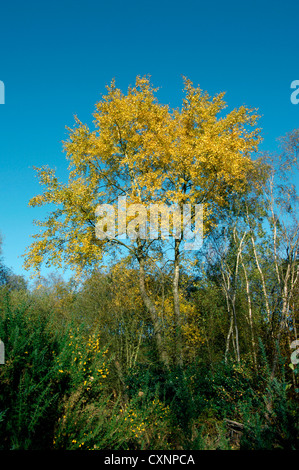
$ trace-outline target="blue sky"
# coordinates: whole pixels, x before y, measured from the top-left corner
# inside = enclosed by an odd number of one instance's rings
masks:
[[[0,232],[4,238],[3,249],[4,261],[15,273],[29,275],[22,268],[22,255],[31,241],[30,235],[36,231],[32,220],[43,217],[47,210],[42,208],[28,208],[28,200],[41,191],[32,167],[46,164],[57,169],[58,175],[65,179],[67,166],[61,143],[67,138],[65,126],[73,126],[75,113],[84,122],[91,125],[95,102],[100,100],[106,85],[115,77],[117,85],[124,91],[134,83],[136,76],[149,74],[154,85],[160,87],[157,98],[173,107],[181,106],[182,95],[182,74],[212,95],[225,90],[228,109],[243,105],[258,108],[261,115],[260,125],[263,130],[264,141],[261,149],[273,151],[277,149],[277,138],[299,126],[299,106],[291,103],[291,82],[299,79],[299,37],[298,33],[299,5],[298,1],[217,1],[211,2],[162,0],[149,2],[117,0],[109,3],[100,0],[36,2],[30,1],[2,1],[0,8],[0,79],[5,85],[5,104],[0,106]]]

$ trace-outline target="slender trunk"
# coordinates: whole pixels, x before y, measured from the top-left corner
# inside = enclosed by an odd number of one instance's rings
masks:
[[[281,279],[279,271],[278,257],[277,250],[277,225],[278,219],[275,215],[274,210],[274,205],[273,184],[274,186],[273,178],[273,174],[270,183],[270,208],[273,227],[273,246],[274,260],[276,273],[279,286],[281,285]]]
[[[230,325],[228,333],[226,340],[225,358],[225,363],[227,363],[227,361],[229,350],[230,337],[231,337],[233,330],[233,316],[231,315]],[[229,308],[228,309],[229,311]]]
[[[246,293],[248,306],[249,326],[250,324],[251,338],[252,349],[254,360],[255,367],[257,370],[257,364],[256,345],[255,341],[253,325],[252,312],[252,308],[250,290],[249,281],[248,279],[246,267],[243,260],[242,252],[242,248],[243,242],[247,233],[246,231],[245,231],[241,240],[239,244],[239,248],[238,255],[240,258],[244,274],[246,287]],[[234,228],[234,235],[235,243],[237,243],[237,240],[236,231]]]
[[[264,295],[266,308],[268,321],[269,321],[269,325],[271,328],[271,317],[269,304],[268,300],[268,296],[266,288],[265,278],[261,268],[260,265],[257,254],[255,244],[254,238],[251,234],[251,239],[254,253],[256,264],[258,270],[261,278],[263,291]]]
[[[231,321],[229,331],[227,338],[225,357],[225,361],[227,361],[227,357],[229,345],[229,340],[231,336],[233,341],[236,357],[237,362],[240,363],[240,357],[239,338],[237,320],[236,310],[235,306],[236,302],[236,288],[238,273],[239,263],[240,247],[237,256],[234,277],[234,285],[232,288],[231,282],[231,278],[232,274],[228,266],[227,267],[223,266],[223,262],[221,262],[222,269],[223,287],[225,293],[228,311],[231,315]],[[235,332],[235,338],[232,333],[234,328]],[[233,293],[231,292],[233,288]]]
[[[240,354],[239,341],[238,328],[236,314],[235,303],[234,303],[232,308],[233,312],[233,316],[235,328],[235,332],[236,350],[236,358],[238,363],[240,363]]]
[[[143,257],[138,257],[139,265],[139,284],[141,296],[145,305],[149,312],[153,326],[154,330],[154,336],[156,343],[158,353],[160,361],[167,366],[169,365],[169,359],[167,353],[165,349],[161,332],[160,324],[155,305],[150,298],[146,290],[145,281],[145,261]]]
[[[135,348],[135,352],[134,350],[135,355],[136,356],[132,357],[132,366],[135,366],[137,359],[140,348],[142,337],[143,332],[143,328],[142,327],[140,333],[137,346]]]
[[[232,303],[233,312],[235,328],[236,347],[237,359],[238,363],[240,363],[240,355],[239,340],[238,329],[236,311],[236,300],[237,284],[239,269],[239,262],[241,255],[242,246],[246,233],[244,233],[239,245],[237,254],[235,270],[234,283],[234,289]],[[235,240],[236,240],[236,227],[234,227],[234,231],[233,232]]]
[[[254,256],[257,268],[260,275],[265,302],[266,309],[268,321],[269,321],[269,326],[271,329],[271,317],[270,308],[268,300],[268,296],[266,286],[265,278],[259,262],[254,238],[251,223],[249,217],[248,208],[246,205],[247,213],[247,220],[250,230],[250,239],[251,239]],[[273,336],[273,330],[272,332],[272,338]]]
[[[175,239],[175,253],[174,264],[173,287],[173,300],[174,306],[175,328],[175,332],[176,354],[176,361],[177,365],[182,366],[183,364],[182,341],[182,335],[181,314],[180,310],[179,287],[179,276],[180,272],[179,261],[179,250],[180,240]]]
[[[281,315],[277,337],[277,347],[275,347],[274,351],[274,355],[271,374],[271,381],[275,376],[279,353],[279,349],[278,348],[283,330],[285,329],[287,321],[287,314],[289,309],[288,294],[288,284],[290,273],[290,265],[288,265],[284,281],[284,286],[282,295],[283,301]]]
[[[289,312],[290,306],[290,302],[292,298],[294,290],[297,284],[299,277],[299,267],[297,263],[298,247],[297,245],[298,241],[295,245],[291,247],[290,251],[291,251],[283,280],[282,299],[283,303],[282,304],[281,316],[280,320],[279,329],[277,337],[277,343],[279,344],[280,339],[283,332],[287,325],[287,316]],[[271,378],[274,378],[276,370],[278,359],[279,350],[275,347],[272,369]]]
[[[253,323],[252,308],[250,290],[249,280],[248,279],[246,267],[241,256],[241,261],[243,269],[245,279],[248,308],[248,316],[251,334],[251,340],[253,356],[254,360],[255,368],[257,371],[257,362],[256,345],[254,333]]]
[[[229,275],[227,275],[227,280],[226,278],[222,262],[221,264],[222,268],[221,273],[222,271],[222,277],[223,281],[222,286],[225,295],[227,307],[227,311],[230,317],[230,324],[229,329],[226,340],[225,359],[225,363],[227,363],[227,361],[229,350],[230,339],[232,335],[233,329],[233,323],[234,321],[230,306],[229,292],[230,286],[230,282]]]

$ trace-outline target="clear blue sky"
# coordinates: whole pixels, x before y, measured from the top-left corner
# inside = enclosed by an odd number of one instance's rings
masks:
[[[21,256],[31,241],[30,235],[36,230],[32,222],[46,214],[44,209],[27,207],[29,199],[39,192],[39,186],[32,167],[46,164],[57,169],[59,176],[66,177],[66,164],[61,142],[68,137],[64,126],[73,126],[75,113],[84,122],[91,124],[94,105],[105,91],[105,86],[115,77],[118,86],[124,91],[134,82],[137,75],[151,74],[153,85],[160,87],[159,100],[173,107],[181,106],[183,74],[211,95],[225,90],[228,109],[243,105],[259,108],[264,137],[262,149],[275,150],[277,138],[299,126],[299,105],[290,103],[291,81],[299,79],[299,1],[240,1],[162,0],[149,2],[139,1],[64,0],[45,2],[29,1],[2,1],[0,7],[0,79],[5,85],[5,104],[0,106],[0,231],[4,238],[3,252],[5,264],[19,274],[24,274]]]

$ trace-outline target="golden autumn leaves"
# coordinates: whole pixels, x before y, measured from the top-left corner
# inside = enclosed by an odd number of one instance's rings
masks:
[[[64,263],[76,268],[100,262],[105,243],[96,239],[94,233],[96,205],[104,203],[115,204],[118,196],[126,196],[128,203],[143,203],[188,204],[205,204],[205,230],[212,224],[210,216],[215,207],[225,205],[232,191],[244,191],[248,183],[248,175],[254,166],[250,154],[256,150],[261,137],[256,125],[258,117],[254,112],[242,106],[223,116],[218,116],[226,107],[222,93],[211,99],[208,94],[193,86],[190,80],[184,79],[184,98],[181,110],[171,110],[168,106],[160,104],[155,96],[155,91],[147,77],[137,77],[135,86],[129,88],[126,96],[117,88],[114,81],[107,88],[107,94],[96,105],[94,116],[94,131],[89,130],[76,116],[74,129],[69,129],[70,138],[64,145],[69,164],[69,181],[65,184],[58,181],[53,170],[45,167],[36,169],[41,183],[45,189],[43,193],[32,198],[29,204],[33,206],[51,203],[58,207],[45,222],[36,222],[43,228],[43,232],[37,235],[26,256],[26,267],[38,267],[43,260],[58,266]]]

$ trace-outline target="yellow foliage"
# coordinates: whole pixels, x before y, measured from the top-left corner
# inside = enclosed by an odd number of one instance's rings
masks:
[[[117,88],[114,81],[107,88],[107,94],[95,105],[94,120],[94,130],[91,130],[76,117],[74,129],[69,129],[69,140],[63,144],[69,164],[69,180],[64,184],[58,181],[54,170],[47,167],[37,168],[37,174],[45,192],[30,199],[29,206],[52,204],[58,208],[44,221],[35,222],[42,230],[33,236],[34,241],[25,255],[25,267],[39,269],[42,262],[60,267],[65,264],[80,272],[84,268],[99,265],[110,245],[127,246],[132,254],[137,255],[136,241],[126,245],[119,240],[99,240],[95,235],[95,225],[97,221],[95,210],[98,205],[105,203],[116,205],[117,196],[126,196],[127,203],[158,204],[204,204],[204,231],[208,232],[215,222],[215,208],[226,206],[232,192],[243,193],[250,182],[250,175],[255,165],[250,154],[257,150],[261,132],[256,127],[258,117],[255,112],[243,106],[230,112],[225,117],[218,117],[225,107],[224,92],[212,98],[199,88],[195,88],[189,79],[184,79],[184,96],[182,110],[173,110],[157,101],[155,91],[147,77],[137,77],[135,86],[129,88],[126,96]]]

